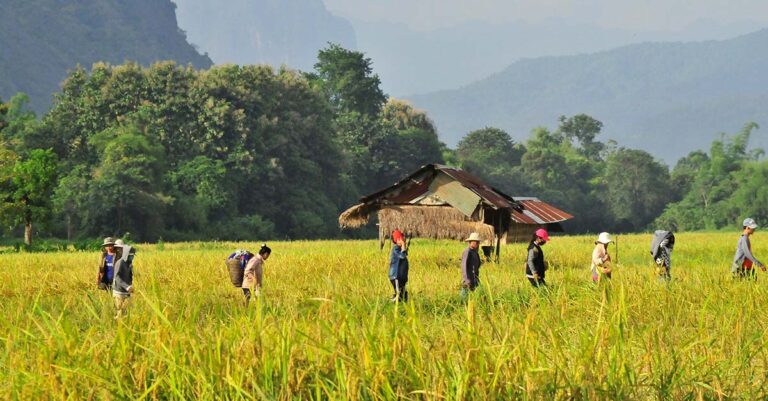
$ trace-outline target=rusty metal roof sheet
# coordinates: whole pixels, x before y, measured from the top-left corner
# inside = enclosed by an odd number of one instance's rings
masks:
[[[555,223],[565,221],[573,218],[573,215],[565,212],[534,197],[513,197],[522,206],[522,210],[516,210],[512,212],[512,218],[515,222],[523,224],[530,224],[539,225]]]

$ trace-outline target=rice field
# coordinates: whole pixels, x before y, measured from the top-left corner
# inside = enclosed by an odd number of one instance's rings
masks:
[[[544,249],[550,268],[547,274],[548,290],[533,290],[523,275],[524,244],[504,246],[500,264],[483,264],[480,289],[463,302],[459,296],[459,261],[464,243],[414,239],[410,253],[410,303],[390,304],[391,288],[386,277],[388,256],[375,241],[274,242],[272,257],[266,262],[263,295],[245,309],[240,290],[232,287],[223,261],[236,248],[258,249],[256,244],[200,243],[138,245],[133,296],[127,316],[115,322],[111,295],[95,289],[98,253],[0,254],[0,399],[121,400],[225,399],[230,400],[463,400],[486,399],[557,400],[747,400],[768,398],[768,276],[760,271],[756,282],[732,281],[728,270],[739,233],[679,233],[673,259],[673,280],[669,285],[656,281],[648,252],[650,234],[619,236],[619,262],[612,281],[595,285],[590,282],[589,262],[594,240],[592,236],[555,237]],[[768,260],[768,235],[758,232],[753,238],[753,251]]]

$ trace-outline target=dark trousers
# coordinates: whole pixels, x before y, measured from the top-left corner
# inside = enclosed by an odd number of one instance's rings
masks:
[[[532,286],[536,288],[542,287],[546,287],[546,283],[544,279],[544,278],[535,279],[533,278],[528,277],[528,279]]]
[[[394,291],[394,297],[403,302],[408,300],[408,293],[406,289],[407,280],[396,279],[394,280],[390,280]]]
[[[248,288],[242,288],[243,293],[245,298],[245,304],[248,305],[251,298],[251,290]]]

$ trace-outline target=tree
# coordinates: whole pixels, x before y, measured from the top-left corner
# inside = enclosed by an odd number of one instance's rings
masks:
[[[148,138],[140,134],[135,127],[129,125],[106,130],[93,138],[90,144],[103,155],[101,162],[94,171],[94,178],[89,188],[85,219],[93,235],[108,234],[118,236],[130,232],[140,240],[154,240],[161,236],[163,209],[171,201],[160,192],[160,187],[163,165],[163,150],[161,146],[150,142]]]
[[[29,97],[23,93],[19,93],[10,98],[8,103],[4,104],[0,103],[0,138],[18,150],[22,149],[27,136],[30,136],[37,127],[38,123],[35,113],[29,109]]]
[[[56,184],[57,170],[57,160],[55,154],[50,150],[35,149],[29,152],[28,156],[15,162],[12,169],[12,175],[9,180],[4,181],[1,191],[3,202],[2,210],[5,220],[12,224],[24,224],[24,242],[27,246],[32,245],[33,222],[45,222],[51,214],[51,193]],[[10,159],[6,157],[6,162]]]
[[[515,143],[507,132],[497,128],[487,127],[469,133],[458,143],[455,153],[457,161],[462,168],[489,182],[503,191],[518,195],[528,190],[528,184],[519,167],[526,150],[523,145]]]
[[[608,206],[613,216],[618,222],[617,231],[633,231],[644,228],[656,217],[661,213],[666,205],[672,198],[668,168],[656,160],[645,151],[632,149],[620,148],[607,157],[604,179],[607,190]]]
[[[603,127],[603,123],[586,114],[579,114],[571,117],[560,116],[559,119],[560,124],[558,130],[567,140],[571,141],[576,140],[580,145],[580,149],[583,155],[590,159],[597,160],[601,160],[601,153],[605,147],[603,143],[594,141],[600,133]]]
[[[745,175],[753,172],[760,173],[759,169],[755,166],[762,152],[758,150],[749,151],[748,144],[752,131],[758,128],[757,124],[749,122],[745,125],[740,132],[729,138],[724,133],[720,140],[712,141],[708,155],[701,152],[694,152],[688,157],[680,160],[672,176],[687,181],[689,189],[679,201],[669,205],[661,216],[656,221],[657,225],[677,228],[681,230],[714,229],[733,225],[746,210],[751,210],[745,194],[749,193],[756,194],[760,193],[751,185],[753,181]],[[746,185],[745,189],[740,187]]]
[[[365,115],[375,116],[379,113],[386,100],[386,96],[380,88],[381,82],[377,74],[373,74],[371,59],[366,57],[360,52],[348,50],[337,44],[331,44],[318,52],[318,61],[315,65],[316,75],[309,74],[310,78],[321,90],[327,97],[337,112],[355,112]]]

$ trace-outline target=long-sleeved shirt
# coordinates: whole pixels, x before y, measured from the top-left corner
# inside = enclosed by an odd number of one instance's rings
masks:
[[[130,253],[130,247],[127,246],[123,248],[123,255],[114,265],[113,295],[130,296],[130,294],[133,282],[133,266],[132,264],[134,255]]]
[[[760,266],[764,266],[759,260],[754,257],[751,251],[751,244],[748,235],[743,234],[740,238],[737,244],[737,247],[732,266],[731,271],[735,273],[739,269],[743,267],[745,261],[749,261]]]
[[[529,278],[534,278],[534,275],[538,275],[542,280],[545,276],[546,266],[544,260],[543,252],[540,247],[534,243],[531,243],[528,248],[528,254],[526,264],[526,276]]]
[[[462,254],[461,271],[462,269],[462,285],[466,287],[473,288],[477,287],[479,284],[479,270],[482,263],[478,251],[468,246]]]
[[[403,251],[399,245],[395,245],[392,249],[390,256],[390,260],[388,276],[390,280],[398,279],[402,281],[407,281],[408,271],[409,267],[407,250]]]
[[[610,256],[607,252],[606,246],[602,243],[598,243],[595,247],[592,254],[592,263],[591,268],[592,272],[602,272],[602,268],[605,268],[607,262],[610,262]]]
[[[252,288],[255,283],[256,288],[262,288],[263,266],[264,260],[261,255],[256,255],[252,257],[245,267],[243,283],[242,284],[242,288]]]

